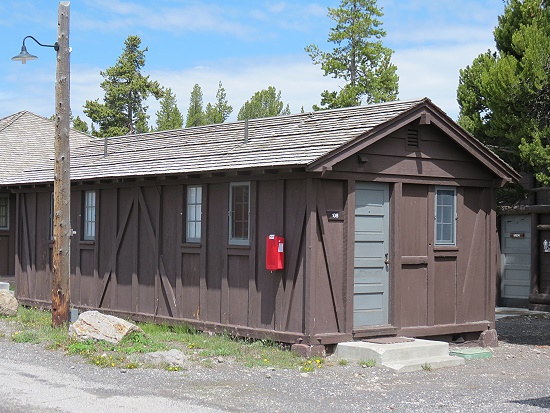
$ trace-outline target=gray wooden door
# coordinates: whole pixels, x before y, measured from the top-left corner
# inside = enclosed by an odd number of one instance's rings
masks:
[[[358,182],[356,186],[355,227],[354,272],[354,327],[388,324],[389,267],[386,263],[389,250],[389,184]]]
[[[518,215],[516,216],[502,216],[501,240],[502,262],[501,295],[500,305],[507,306],[527,305],[530,291],[531,267],[531,215]]]

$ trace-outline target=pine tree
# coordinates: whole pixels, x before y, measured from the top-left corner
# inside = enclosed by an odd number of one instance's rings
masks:
[[[191,93],[189,106],[186,121],[186,127],[200,126],[205,124],[205,115],[203,109],[203,96],[202,91],[199,85],[195,84]]]
[[[550,185],[550,12],[545,1],[535,0],[507,0],[503,16],[499,16],[499,24],[494,31],[496,51],[490,51],[480,54],[471,65],[460,71],[459,85],[457,95],[460,108],[459,123],[472,134],[489,146],[514,167],[521,170],[534,172],[537,179],[542,185]]]
[[[315,105],[314,110],[354,106],[364,103],[376,103],[395,100],[398,94],[398,82],[397,67],[391,63],[392,50],[383,46],[382,39],[387,33],[381,28],[382,24],[378,18],[383,16],[381,9],[377,7],[376,0],[342,0],[339,8],[329,8],[328,16],[336,22],[336,26],[330,29],[328,41],[336,45],[331,52],[325,52],[315,45],[309,45],[305,49],[315,64],[320,64],[325,75],[344,80],[345,84],[338,92],[325,90],[321,95],[321,107]]]
[[[79,118],[81,117],[77,116],[73,121],[72,123],[72,127],[75,129],[85,133],[89,133],[88,126],[86,122]]]
[[[222,85],[222,83],[220,80],[216,97],[216,103],[213,105],[209,103],[207,104],[205,114],[205,120],[206,124],[212,124],[223,123],[229,116],[233,110],[232,106],[228,104],[225,90]]]
[[[172,90],[169,88],[165,90],[164,97],[160,101],[160,109],[156,113],[157,118],[156,121],[156,131],[180,129],[183,124],[183,117],[177,106],[177,102],[175,94],[172,94]]]
[[[246,101],[238,113],[238,120],[261,118],[290,114],[289,104],[285,106],[281,99],[281,91],[277,92],[275,88],[270,85],[268,88],[257,92],[252,96],[250,100]]]
[[[104,80],[101,84],[101,88],[106,92],[101,104],[98,99],[91,101],[86,101],[83,112],[100,128],[96,129],[92,124],[92,133],[97,136],[104,137],[138,133],[145,130],[149,130],[147,123],[149,117],[146,112],[148,108],[143,102],[151,95],[158,99],[163,96],[163,89],[157,81],[150,80],[149,76],[145,76],[140,72],[145,64],[145,53],[148,49],[140,49],[141,39],[137,36],[129,36],[125,42],[125,48],[114,66],[100,72]]]

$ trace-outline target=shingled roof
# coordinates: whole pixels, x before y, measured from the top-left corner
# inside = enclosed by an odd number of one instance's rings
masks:
[[[106,147],[103,139],[90,138],[87,144],[71,148],[71,180],[86,180],[178,174],[197,174],[256,169],[318,166],[320,160],[341,148],[396,120],[417,108],[428,104],[435,107],[428,98],[346,108],[251,120],[135,135],[130,135],[108,138]],[[3,176],[0,182],[7,184],[45,183],[53,181],[53,170],[50,165],[34,166],[27,169],[24,174],[13,174],[9,177]]]
[[[48,168],[53,172],[53,162],[55,127],[54,122],[46,118],[27,111],[22,111],[0,119],[0,183],[11,176],[21,176],[24,171],[38,165],[42,168]],[[91,136],[71,129],[70,134],[71,145],[76,148],[89,142]]]

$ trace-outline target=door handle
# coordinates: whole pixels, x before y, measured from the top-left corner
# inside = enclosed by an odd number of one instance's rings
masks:
[[[385,265],[389,265],[390,263],[388,256],[390,254],[386,253],[385,254],[385,258],[384,263]]]

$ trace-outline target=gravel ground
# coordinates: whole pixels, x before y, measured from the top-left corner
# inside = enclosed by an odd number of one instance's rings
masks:
[[[491,359],[467,360],[465,366],[430,371],[396,374],[381,368],[364,368],[354,363],[344,366],[329,357],[327,365],[313,373],[277,369],[249,368],[226,360],[210,368],[195,363],[178,372],[147,369],[124,370],[94,367],[77,357],[65,356],[62,352],[45,350],[39,345],[17,344],[8,340],[8,334],[0,340],[0,377],[0,412],[71,412],[75,411],[138,412],[188,411],[201,412],[438,412],[547,412],[550,407],[550,314],[504,318],[496,321],[500,342]],[[9,327],[0,323],[0,332],[9,333]],[[182,410],[185,403],[196,407]]]

